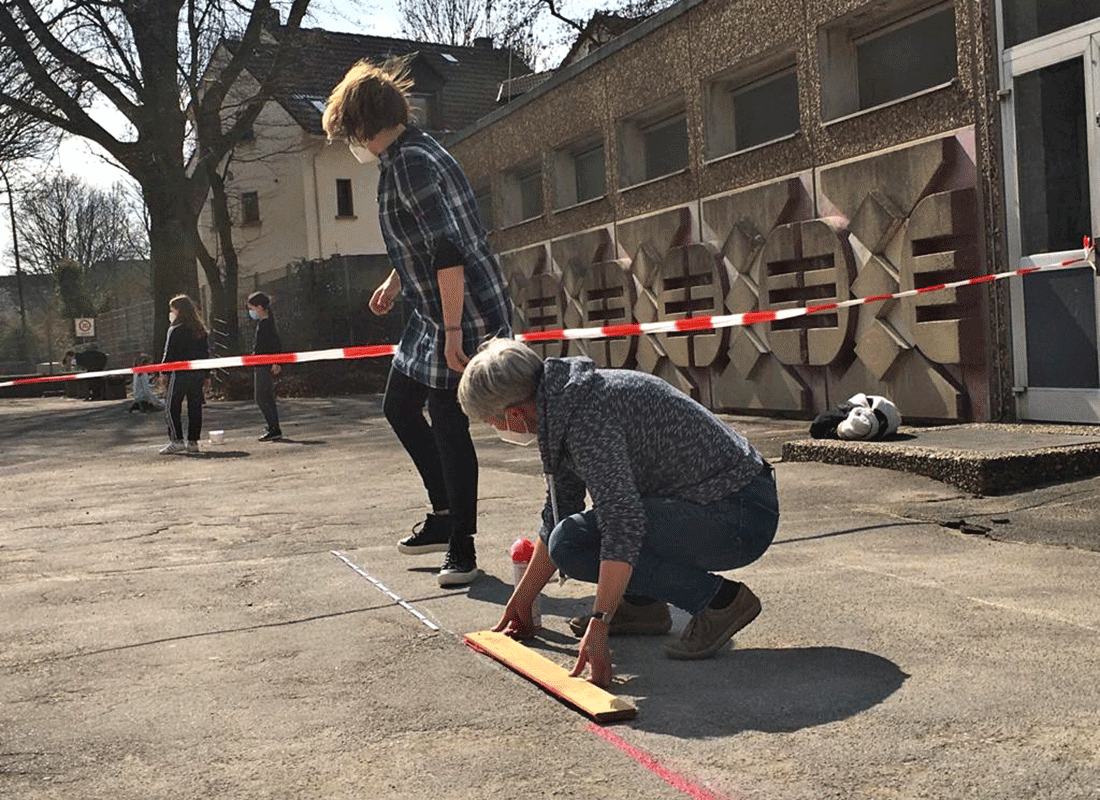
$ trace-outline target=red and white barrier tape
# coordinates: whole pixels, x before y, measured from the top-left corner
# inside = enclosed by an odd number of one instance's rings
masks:
[[[523,332],[516,335],[517,340],[533,343],[551,341],[595,339],[670,333],[694,333],[725,328],[773,322],[867,304],[912,297],[1036,273],[1078,268],[1086,264],[1096,269],[1093,244],[1088,239],[1084,250],[1052,254],[1048,257],[1061,259],[1048,264],[1035,264],[1014,270],[888,294],[795,308],[691,317],[647,323],[634,323],[583,328]],[[394,355],[395,345],[369,345],[362,346],[266,355],[247,355],[164,363],[100,371],[17,379],[0,383],[0,388],[35,383],[90,379],[111,376],[189,370],[223,369],[246,366],[367,358]]]

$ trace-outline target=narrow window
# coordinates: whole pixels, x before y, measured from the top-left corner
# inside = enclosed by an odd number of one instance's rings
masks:
[[[495,228],[492,209],[492,197],[491,190],[487,187],[475,192],[475,200],[482,225],[486,231],[491,231]]]
[[[353,197],[352,181],[349,179],[336,179],[337,217],[355,217]]]
[[[259,207],[258,192],[253,191],[251,192],[243,192],[240,197],[241,207],[241,224],[252,224],[260,221],[260,212]]]
[[[525,172],[517,175],[517,179],[520,198],[521,220],[526,220],[541,216],[543,209],[541,171],[537,168],[532,171]]]
[[[576,198],[577,203],[604,196],[606,192],[605,158],[603,141],[597,144],[577,152],[573,158],[575,180]]]
[[[645,181],[686,169],[688,161],[688,148],[686,115],[682,112],[668,118],[651,123],[641,129],[644,151]]]

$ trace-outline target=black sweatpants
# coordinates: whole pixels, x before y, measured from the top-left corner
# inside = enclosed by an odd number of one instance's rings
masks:
[[[177,371],[170,372],[165,401],[165,414],[169,436],[172,441],[183,441],[182,417],[182,407],[185,397],[187,401],[187,415],[188,419],[187,440],[191,442],[198,442],[201,436],[202,424],[203,387],[206,373],[199,371]]]

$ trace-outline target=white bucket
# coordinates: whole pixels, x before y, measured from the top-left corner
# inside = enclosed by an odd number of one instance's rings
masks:
[[[224,430],[211,430],[209,433],[209,439],[211,444],[219,444],[223,443],[225,434]]]

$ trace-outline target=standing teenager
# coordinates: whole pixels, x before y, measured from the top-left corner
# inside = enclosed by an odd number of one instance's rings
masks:
[[[173,454],[198,453],[202,426],[203,386],[206,375],[205,370],[183,370],[168,372],[165,402],[165,414],[170,442],[159,452],[166,455]],[[169,327],[162,363],[189,361],[208,358],[209,350],[207,331],[192,300],[186,295],[180,294],[169,301]],[[185,444],[182,423],[182,405],[186,398],[188,423]]]
[[[254,395],[255,401],[264,417],[266,425],[265,433],[258,440],[262,442],[276,441],[282,438],[274,387],[274,378],[281,372],[280,364],[254,366]],[[273,313],[270,307],[270,299],[265,293],[256,291],[247,298],[247,309],[249,317],[257,323],[254,350],[254,355],[283,353],[282,342],[276,329]]]
[[[476,532],[478,465],[467,418],[457,402],[457,384],[469,356],[485,338],[510,333],[509,299],[500,268],[488,245],[472,189],[458,162],[434,139],[411,123],[408,93],[412,86],[405,61],[390,61],[380,67],[363,60],[352,67],[329,97],[322,124],[330,137],[345,137],[353,156],[362,164],[378,166],[379,220],[393,272],[374,292],[369,306],[376,315],[390,312],[400,292],[411,313],[394,356],[384,399],[385,416],[414,463],[426,488],[431,510],[424,521],[397,545],[402,553],[413,554],[447,551],[438,579],[442,586],[468,584],[478,576],[474,538]],[[423,416],[426,405],[430,422]]]

